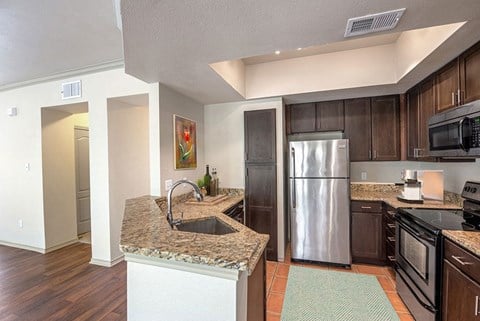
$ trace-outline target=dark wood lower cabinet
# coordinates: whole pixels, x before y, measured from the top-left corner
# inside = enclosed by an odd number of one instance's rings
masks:
[[[352,259],[353,263],[364,263],[384,265],[385,261],[385,230],[383,224],[382,202],[366,202],[352,201],[351,205],[352,243]]]
[[[442,321],[480,321],[480,258],[449,240],[445,238],[444,249],[443,283],[442,306]]]
[[[396,209],[386,204],[384,204],[384,219],[385,241],[385,250],[386,254],[385,261],[387,265],[394,267],[396,261],[395,254],[396,232],[395,217]]]
[[[476,321],[480,320],[480,285],[471,279],[454,266],[448,261],[444,259],[443,279],[444,284],[442,320],[445,321]]]
[[[251,275],[248,278],[247,303],[247,321],[266,321],[266,265],[265,252],[264,252]]]

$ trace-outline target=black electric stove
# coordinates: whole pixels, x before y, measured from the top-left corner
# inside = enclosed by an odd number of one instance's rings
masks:
[[[441,321],[441,298],[443,249],[443,238],[441,234],[441,230],[457,230],[476,231],[480,232],[480,182],[466,182],[466,183],[462,193],[464,199],[463,209],[414,209],[410,208],[398,210],[396,217],[396,274],[397,292],[405,303],[416,320],[429,321]]]
[[[401,209],[399,211],[403,217],[414,222],[425,229],[436,235],[440,234],[442,230],[465,230],[467,231],[480,230],[480,216],[476,215],[464,210],[433,209],[421,208],[423,209]]]

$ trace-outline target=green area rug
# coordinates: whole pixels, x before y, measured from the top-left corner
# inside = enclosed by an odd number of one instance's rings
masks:
[[[375,276],[343,272],[327,271],[302,267],[290,266],[286,292],[281,317],[281,321],[400,321],[382,288]]]

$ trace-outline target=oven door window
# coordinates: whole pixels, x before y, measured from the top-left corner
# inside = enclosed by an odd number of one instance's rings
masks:
[[[400,248],[399,246],[400,255],[408,262],[411,267],[415,269],[418,274],[425,280],[427,279],[428,271],[428,247],[414,237],[406,231],[404,229],[400,229]]]

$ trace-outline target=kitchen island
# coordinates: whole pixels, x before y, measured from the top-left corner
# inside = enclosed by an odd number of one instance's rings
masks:
[[[269,237],[253,231],[221,213],[226,209],[241,200],[243,196],[233,196],[216,205],[190,205],[180,201],[173,208],[174,217],[179,219],[183,212],[183,222],[204,218],[214,217],[235,230],[232,234],[216,235],[180,231],[171,228],[166,218],[165,198],[144,196],[126,201],[121,237],[120,246],[127,262],[128,321],[141,320],[250,320],[251,313],[260,313],[257,306],[264,306],[264,281],[265,265],[264,250]],[[252,298],[263,301],[247,305]]]

